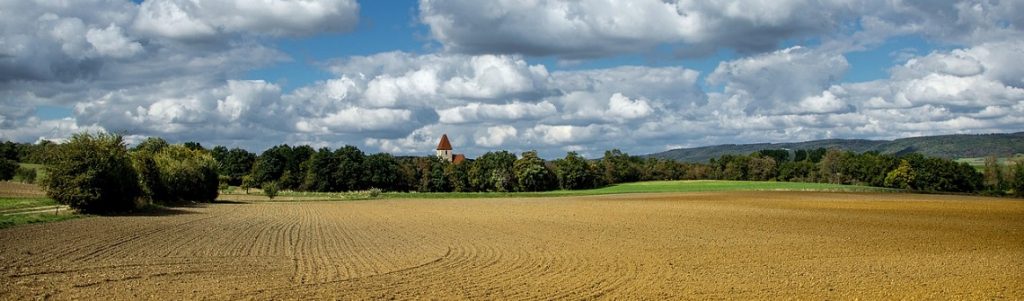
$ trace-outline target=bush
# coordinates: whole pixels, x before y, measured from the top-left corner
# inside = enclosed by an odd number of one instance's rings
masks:
[[[4,158],[0,158],[0,180],[11,180],[14,176],[19,166],[17,162]]]
[[[383,190],[379,188],[371,188],[369,189],[368,190],[368,194],[369,198],[377,198],[381,196],[383,192]]]
[[[1011,187],[1014,191],[1014,195],[1017,197],[1024,197],[1024,159],[1017,159],[1014,164],[1014,171],[1013,175],[1011,179]]]
[[[138,175],[139,183],[141,189],[144,197],[149,200],[159,202],[169,198],[160,178],[160,173],[154,158],[155,153],[146,148],[137,147],[131,153],[132,164],[135,170]]]
[[[19,167],[15,172],[14,177],[15,179],[24,183],[33,184],[37,181],[37,169],[31,168]]]
[[[272,200],[275,196],[276,197],[279,191],[279,184],[275,181],[270,181],[262,184],[262,189],[264,193],[268,198]]]
[[[48,196],[58,202],[87,213],[105,213],[130,211],[136,209],[136,198],[141,195],[137,175],[133,168],[122,136],[114,134],[97,134],[81,133],[73,135],[69,142],[58,147],[50,166],[51,170],[46,186]]]
[[[166,194],[155,201],[170,202],[190,201],[205,202],[213,202],[218,195],[219,178],[217,172],[217,165],[212,156],[204,151],[191,149],[181,145],[171,145],[158,152],[153,158],[159,172],[159,182]]]

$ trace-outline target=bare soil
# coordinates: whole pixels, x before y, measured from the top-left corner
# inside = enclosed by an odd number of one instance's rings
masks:
[[[213,204],[134,216],[93,217],[54,223],[22,226],[0,230],[0,300],[44,298],[101,300],[110,299],[517,299],[762,299],[1024,299],[1024,202],[1005,199],[937,195],[789,192],[726,192],[722,193],[650,194],[547,198],[428,200],[382,200],[338,202]]]

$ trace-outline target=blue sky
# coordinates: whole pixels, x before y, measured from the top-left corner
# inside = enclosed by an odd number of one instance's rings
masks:
[[[808,0],[702,2],[645,0],[624,2],[582,1],[499,2],[460,0],[383,1],[331,0],[291,1],[286,0],[86,0],[70,2],[22,1],[0,3],[0,139],[30,142],[62,139],[80,131],[112,131],[126,134],[131,142],[158,135],[174,142],[191,141],[257,150],[283,143],[333,147],[355,145],[366,151],[413,155],[429,154],[441,133],[448,133],[457,150],[474,157],[491,150],[537,151],[549,159],[573,150],[592,157],[614,147],[635,154],[711,144],[777,142],[832,138],[889,139],[936,134],[1011,132],[1024,130],[1024,68],[1018,58],[1024,53],[1024,4],[1011,1],[948,1],[901,2],[865,0],[812,1]]]

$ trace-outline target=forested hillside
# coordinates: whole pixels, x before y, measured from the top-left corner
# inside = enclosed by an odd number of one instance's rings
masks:
[[[1024,132],[1006,134],[952,135],[918,137],[888,140],[834,139],[789,143],[768,143],[736,145],[732,144],[679,149],[647,155],[654,158],[675,160],[683,162],[704,163],[710,159],[719,157],[723,155],[744,155],[764,149],[772,149],[809,150],[821,148],[833,148],[860,153],[874,151],[884,154],[899,154],[918,153],[928,156],[945,158],[950,159],[987,156],[992,155],[1003,157],[1024,152]]]

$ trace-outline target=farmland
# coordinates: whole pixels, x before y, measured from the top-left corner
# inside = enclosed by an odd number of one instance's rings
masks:
[[[344,192],[307,192],[285,191],[275,201],[351,200],[359,200],[375,198],[398,199],[418,199],[489,198],[534,197],[586,196],[631,193],[707,192],[724,191],[794,191],[867,192],[898,192],[902,190],[864,186],[817,183],[762,181],[691,180],[690,180],[681,181],[649,181],[617,184],[599,188],[578,190],[560,190],[537,192],[438,192],[433,193],[393,192],[384,193],[377,197],[371,197],[366,191]],[[270,200],[255,188],[248,193],[233,187],[223,192],[218,199],[234,201],[265,201]]]
[[[683,193],[657,193],[517,198],[397,199],[338,202],[230,202],[171,208],[137,215],[93,217],[0,229],[0,299],[50,298],[63,299],[199,299],[382,298],[575,299],[596,297],[665,299],[692,298],[918,299],[922,298],[983,299],[1024,297],[1024,201],[978,197],[881,193],[846,193],[767,191],[710,191]]]

